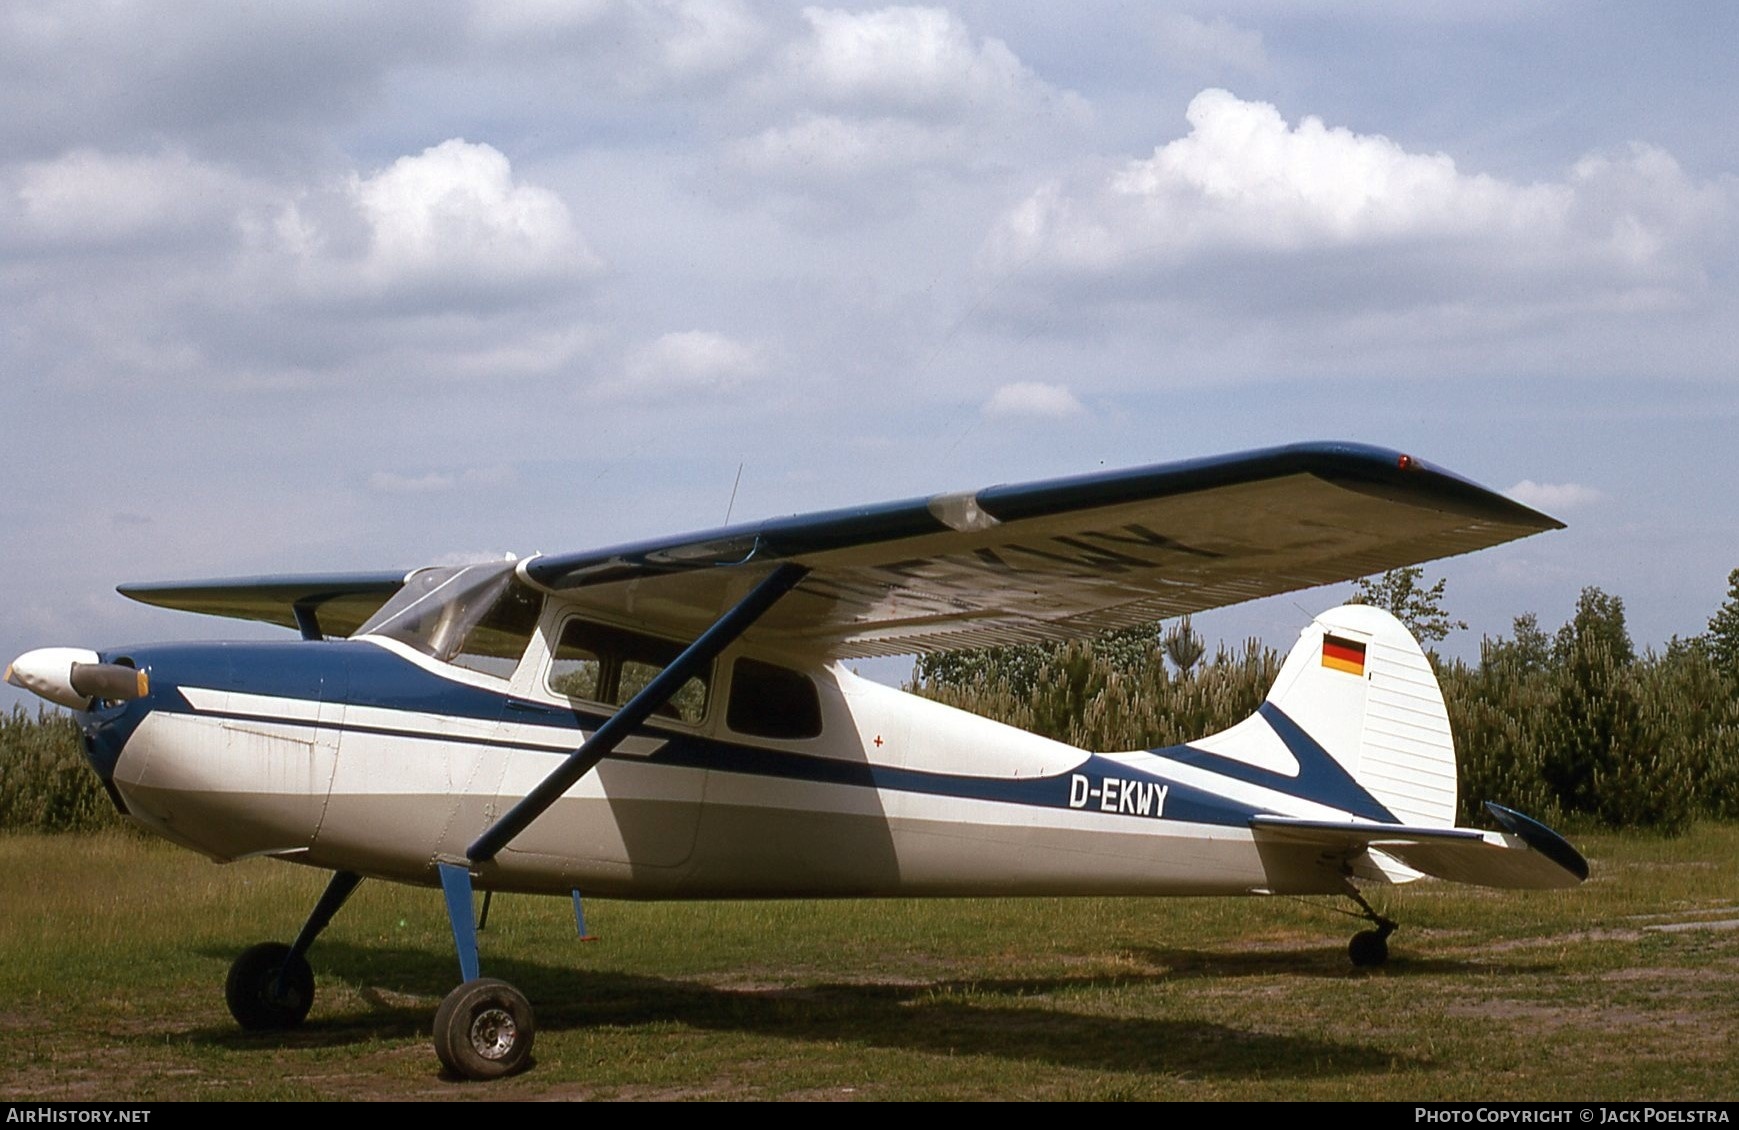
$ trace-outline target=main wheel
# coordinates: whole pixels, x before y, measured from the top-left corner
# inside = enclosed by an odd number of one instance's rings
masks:
[[[1366,930],[1354,935],[1348,946],[1348,955],[1353,965],[1362,968],[1377,967],[1385,964],[1388,958],[1388,949],[1385,935],[1377,930]]]
[[[528,1064],[535,1033],[532,1009],[526,998],[511,985],[497,979],[482,978],[462,983],[443,1000],[434,1018],[433,1041],[437,1056],[446,1068],[461,1077],[478,1080],[498,1078],[519,1071]]]
[[[225,987],[226,1002],[233,1017],[243,1029],[254,1031],[281,1030],[298,1026],[308,1014],[314,998],[314,979],[307,961],[301,955],[292,955],[290,946],[273,942],[255,945],[239,955],[229,970]]]

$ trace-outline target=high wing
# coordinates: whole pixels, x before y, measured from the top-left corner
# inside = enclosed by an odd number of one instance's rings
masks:
[[[262,621],[305,630],[314,622],[324,634],[338,636],[351,634],[405,583],[406,571],[321,574],[128,584],[117,587],[120,594],[149,605],[230,618]]]
[[[888,655],[1075,638],[1493,546],[1563,524],[1472,482],[1395,451],[1354,444],[1301,445],[794,517],[588,553],[533,558],[522,570],[530,580],[606,611],[697,632],[774,563],[792,560],[810,569],[809,575],[756,626],[750,638],[837,657]]]
[[[1353,443],[1307,444],[777,519],[587,552],[530,558],[519,567],[524,579],[600,612],[675,634],[698,634],[778,564],[793,561],[809,570],[802,582],[755,626],[748,638],[805,654],[849,658],[1067,639],[1356,577],[1503,543],[1562,523],[1453,474],[1398,452]],[[353,578],[262,578],[246,582],[123,586],[122,594],[159,605],[294,624],[289,605],[323,590],[311,581],[332,582],[322,608],[343,608],[347,624],[367,601],[387,599],[389,574],[360,574]],[[321,625],[330,634],[338,629],[322,610]]]

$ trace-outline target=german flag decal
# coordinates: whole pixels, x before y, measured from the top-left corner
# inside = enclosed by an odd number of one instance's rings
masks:
[[[1359,676],[1363,675],[1365,666],[1366,644],[1325,634],[1322,644],[1321,663],[1325,667]]]

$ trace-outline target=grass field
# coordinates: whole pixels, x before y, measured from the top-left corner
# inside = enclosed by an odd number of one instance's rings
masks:
[[[1384,970],[1353,971],[1343,949],[1357,922],[1293,900],[1001,900],[815,903],[587,904],[597,943],[576,942],[569,905],[560,899],[498,898],[483,940],[485,972],[517,983],[539,1012],[535,1067],[527,1074],[487,1085],[440,1079],[426,1029],[458,972],[438,894],[366,883],[310,955],[320,992],[307,1026],[289,1035],[243,1035],[221,1001],[227,964],[248,943],[293,937],[325,876],[263,860],[220,868],[166,845],[125,835],[0,838],[0,1097],[9,1099],[526,1098],[1734,1099],[1739,1083],[1739,827],[1704,825],[1682,839],[1606,836],[1583,839],[1594,877],[1576,892],[1518,895],[1425,883],[1385,895],[1379,905],[1403,922]]]

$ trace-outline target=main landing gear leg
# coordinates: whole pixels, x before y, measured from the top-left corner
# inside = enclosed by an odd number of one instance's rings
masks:
[[[225,985],[226,1004],[240,1027],[251,1031],[280,1030],[298,1026],[309,1012],[314,997],[314,979],[304,954],[361,882],[361,876],[354,872],[336,871],[294,942],[288,946],[276,942],[261,943],[244,951],[231,966]]]
[[[1397,928],[1398,923],[1379,914],[1349,881],[1347,895],[1358,903],[1363,912],[1363,916],[1374,925],[1374,929],[1362,931],[1352,937],[1348,947],[1348,954],[1353,965],[1362,968],[1378,967],[1386,963],[1388,956],[1387,938]]]
[[[437,863],[465,982],[444,1000],[436,1015],[433,1037],[437,1054],[445,1068],[465,1078],[486,1079],[508,1074],[528,1064],[533,1034],[532,1011],[524,996],[504,982],[479,977],[470,867],[489,864],[508,844],[656,712],[808,574],[807,568],[790,561],[777,566],[603,723],[539,783],[469,845],[463,862]],[[576,894],[576,925],[584,932]]]
[[[469,869],[464,865],[442,862],[438,867],[463,980],[442,1002],[434,1019],[433,1042],[439,1061],[450,1072],[464,1078],[477,1080],[498,1078],[522,1070],[529,1062],[535,1034],[534,1016],[528,1001],[517,989],[503,981],[481,977]]]

